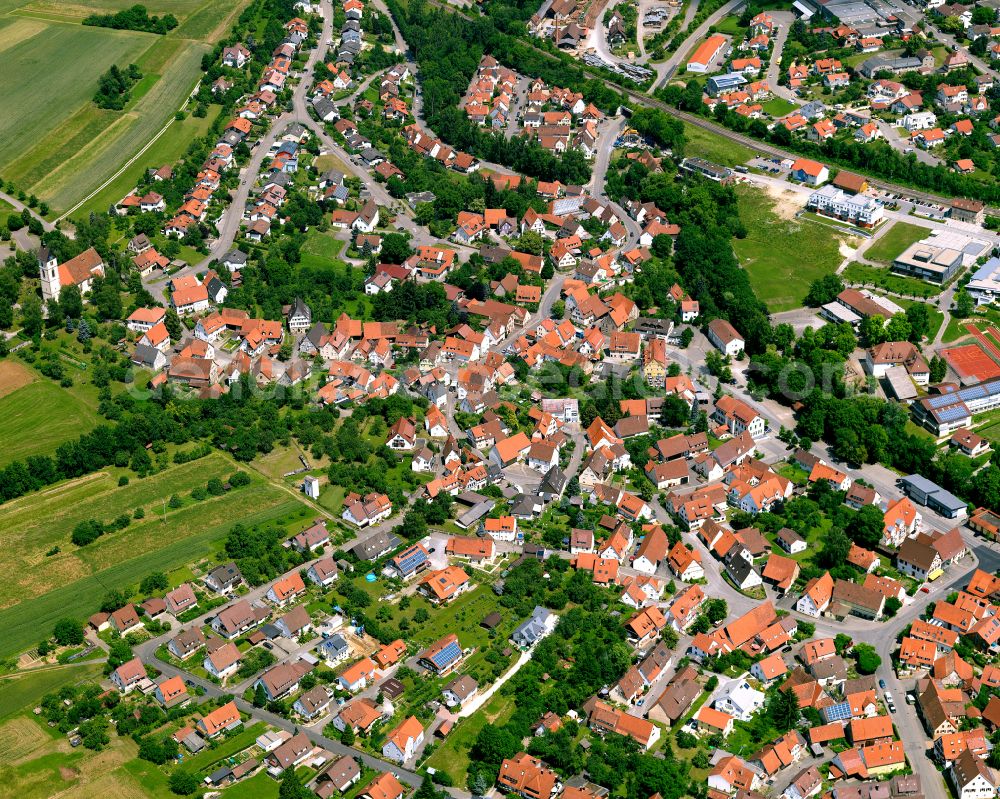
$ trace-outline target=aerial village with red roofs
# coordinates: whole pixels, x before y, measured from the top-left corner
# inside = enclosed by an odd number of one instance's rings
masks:
[[[0,592],[0,729],[5,731],[3,795],[331,799],[995,799],[1000,791],[1000,158],[1000,3],[801,0],[776,2],[547,0],[536,9],[501,0],[254,0],[219,21],[193,91],[162,134],[198,127],[184,147],[149,144],[89,198],[63,209],[0,179],[0,558],[9,579]],[[144,7],[86,17],[79,26],[179,43],[200,18],[149,14]],[[100,79],[125,111],[168,74],[140,77],[148,58]],[[0,34],[0,63],[51,20],[28,4]]]

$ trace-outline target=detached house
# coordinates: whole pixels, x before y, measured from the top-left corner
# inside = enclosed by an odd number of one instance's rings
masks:
[[[766,420],[758,413],[743,401],[728,395],[724,395],[717,400],[713,418],[718,422],[726,425],[731,435],[737,437],[747,431],[755,439],[761,438],[765,435],[766,427]]]
[[[147,679],[145,667],[140,659],[136,657],[120,666],[112,672],[111,681],[118,689],[121,693],[126,694],[138,687],[139,683]]]
[[[281,607],[298,597],[305,592],[305,586],[300,574],[297,571],[289,573],[286,577],[275,582],[268,591],[265,598],[276,606]]]
[[[411,760],[424,742],[424,729],[419,720],[414,716],[410,716],[388,735],[382,750],[383,756],[390,760],[401,763]]]
[[[834,582],[829,572],[825,572],[821,577],[810,579],[796,605],[796,610],[806,615],[816,618],[820,617],[827,608],[832,598],[834,587]]]
[[[745,340],[732,324],[722,319],[715,319],[710,322],[708,328],[708,337],[711,343],[724,354],[733,357],[738,356],[745,348]]]

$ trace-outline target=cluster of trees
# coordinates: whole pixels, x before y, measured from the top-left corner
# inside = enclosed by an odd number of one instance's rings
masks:
[[[885,341],[909,341],[917,345],[925,338],[932,338],[937,331],[930,328],[932,307],[923,302],[914,302],[906,309],[904,314],[897,314],[888,321],[878,315],[863,319],[859,327],[859,338],[862,346],[869,347]],[[834,301],[846,286],[838,275],[831,274],[817,280],[812,284],[804,300],[805,304],[811,307],[818,307]],[[955,314],[968,316],[972,311],[972,301],[965,291],[966,298],[965,314]]]
[[[95,14],[85,17],[81,24],[88,26],[103,27],[122,30],[130,30],[161,34],[165,34],[177,27],[178,21],[174,15],[168,13],[162,17],[149,15],[146,7],[139,3],[128,8],[113,14]]]
[[[810,442],[821,438],[831,444],[835,458],[856,464],[882,462],[904,473],[920,473],[973,504],[988,507],[1000,507],[1000,456],[994,454],[984,468],[977,470],[975,462],[960,454],[938,453],[934,439],[906,431],[907,412],[901,405],[869,396],[834,396],[815,389],[805,397],[796,430],[802,442]],[[870,515],[868,533],[855,526],[857,543],[870,547],[874,546],[881,531],[881,513],[876,520],[874,511],[862,511]]]
[[[98,520],[92,519],[79,522],[74,528],[71,534],[71,542],[75,545],[81,547],[91,543],[104,534],[124,529],[131,523],[131,517],[127,514],[122,514],[108,524],[104,524]]]
[[[59,446],[54,456],[38,455],[15,461],[0,470],[0,502],[7,501],[64,479],[82,476],[110,465],[129,466],[139,473],[150,469],[150,457],[145,444],[161,449],[167,442],[182,444],[192,441],[208,441],[215,447],[228,450],[239,460],[250,461],[257,455],[271,451],[275,444],[290,442],[295,409],[305,407],[302,398],[289,398],[282,393],[261,398],[246,380],[218,400],[195,400],[175,404],[173,391],[168,386],[157,396],[142,401],[127,393],[113,394],[106,388],[101,390],[99,410],[110,422],[99,425],[93,430]],[[228,480],[231,486],[245,485],[250,479],[245,473],[236,473]]]
[[[122,110],[130,99],[130,92],[133,87],[142,77],[142,73],[135,64],[130,64],[125,70],[121,70],[117,65],[113,65],[99,78],[98,87],[92,99],[99,108],[111,110]]]
[[[343,312],[344,307],[364,296],[364,271],[344,264],[319,266],[301,263],[301,248],[305,237],[297,234],[290,237],[282,237],[271,242],[266,252],[257,250],[252,253],[247,266],[241,271],[242,285],[231,287],[226,303],[228,307],[241,308],[258,317],[277,320],[282,319],[281,306],[293,303],[296,297],[301,297],[312,310],[312,319],[330,324]],[[226,282],[230,279],[224,268],[221,275]]]
[[[845,492],[835,491],[826,483],[820,482],[810,486],[808,495],[796,497],[756,516],[738,512],[732,521],[734,528],[755,527],[767,534],[774,534],[786,526],[808,540],[817,529],[823,529],[821,544],[815,558],[815,565],[802,563],[801,579],[806,581],[828,570],[834,578],[856,580],[864,575],[859,568],[846,561],[852,542],[871,550],[878,547],[883,530],[883,512],[874,505],[855,511],[844,504]]]
[[[472,746],[468,787],[473,793],[482,794],[494,783],[501,761],[521,751],[523,738],[530,737],[534,725],[547,710],[562,716],[570,709],[578,709],[604,686],[616,682],[632,662],[620,618],[608,606],[609,592],[594,585],[586,573],[571,570],[565,562],[542,564],[531,559],[512,569],[505,579],[501,603],[523,617],[537,605],[563,608],[569,601],[574,605],[560,620],[554,633],[537,645],[533,657],[501,691],[515,698],[515,711],[505,724],[486,724]],[[659,792],[666,799],[678,799],[688,787],[687,765],[668,756],[664,759],[643,755],[632,740],[609,734],[603,741],[594,740],[586,753],[578,744],[573,725],[565,725],[561,731],[533,740],[528,752],[542,758],[564,776],[575,774],[585,769],[592,780],[612,789],[627,784],[637,797]],[[547,570],[550,579],[541,577]]]
[[[746,339],[748,354],[762,352],[771,340],[771,329],[766,306],[754,294],[747,272],[740,267],[730,242],[732,237],[744,238],[747,230],[739,218],[737,196],[731,187],[695,178],[679,181],[670,161],[664,158],[662,172],[651,172],[643,165],[636,162],[618,162],[621,169],[609,172],[606,188],[609,197],[620,202],[623,198],[653,203],[681,228],[670,260],[666,241],[658,249],[660,264],[675,271],[662,271],[649,291],[656,304],[668,302],[667,291],[675,273],[690,296],[700,303],[701,317],[706,323],[717,316],[732,320]],[[662,126],[666,132],[657,135],[668,136],[671,128],[667,120],[653,121],[653,115],[647,115],[646,127]]]
[[[643,135],[651,138],[658,147],[669,151],[676,157],[682,156],[684,151],[685,139],[683,122],[659,109],[651,108],[640,108],[634,111],[630,119],[630,126]]]
[[[281,545],[286,533],[281,528],[270,526],[249,528],[239,523],[231,528],[226,537],[224,545],[226,554],[237,563],[245,579],[252,585],[260,585],[288,570],[292,551],[284,549]]]
[[[381,292],[374,297],[372,312],[372,318],[381,321],[405,320],[424,325],[436,326],[438,330],[449,329],[461,320],[456,304],[448,301],[443,286],[435,282],[420,284],[410,281],[406,281],[396,286],[392,292]]]

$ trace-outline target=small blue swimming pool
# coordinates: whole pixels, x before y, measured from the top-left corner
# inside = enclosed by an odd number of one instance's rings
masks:
[[[374,583],[377,579],[376,575],[375,574],[370,572],[370,573],[366,574],[365,578],[367,582],[372,583]]]

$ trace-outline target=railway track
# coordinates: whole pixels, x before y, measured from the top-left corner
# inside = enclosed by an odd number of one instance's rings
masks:
[[[799,159],[800,155],[736,132],[703,117],[683,111],[643,92],[623,86],[607,79],[603,73],[578,61],[581,69],[591,77],[601,81],[610,89],[622,93],[632,101],[648,107],[659,109],[697,127],[740,144],[760,154],[773,157]],[[851,170],[863,175],[871,186],[886,191],[933,204],[950,205],[951,199],[943,196],[905,186],[871,176],[852,168]],[[427,0],[429,5],[457,14],[470,21],[474,20],[473,16],[442,0]],[[552,60],[556,60],[555,56],[525,39],[519,37],[519,41]],[[986,214],[1000,216],[1000,208],[986,207]]]

